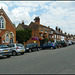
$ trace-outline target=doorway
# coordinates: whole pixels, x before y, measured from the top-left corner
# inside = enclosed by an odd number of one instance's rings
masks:
[[[13,38],[11,38],[10,41],[10,43],[13,43]]]

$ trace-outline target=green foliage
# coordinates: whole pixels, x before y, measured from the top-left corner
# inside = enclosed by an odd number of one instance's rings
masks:
[[[23,30],[17,30],[16,33],[16,38],[19,43],[27,42],[27,40],[29,40],[31,38],[32,34],[32,30],[30,29],[27,29]]]
[[[54,42],[54,39],[52,38],[49,40],[52,42]]]
[[[44,44],[48,42],[48,38],[44,38],[43,41]]]

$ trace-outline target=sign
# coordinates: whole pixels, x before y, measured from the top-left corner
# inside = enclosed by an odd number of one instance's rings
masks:
[[[36,41],[33,42],[36,43]]]

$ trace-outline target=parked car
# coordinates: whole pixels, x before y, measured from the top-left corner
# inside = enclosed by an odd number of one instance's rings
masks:
[[[70,45],[72,45],[72,41],[69,40],[68,43]]]
[[[61,44],[60,47],[66,47],[67,46],[67,42],[65,41],[57,41],[58,44]]]
[[[19,54],[23,55],[25,52],[25,48],[23,44],[15,43],[10,44],[7,45],[10,49],[11,47],[12,55],[15,56]]]
[[[72,44],[75,44],[75,41],[72,41]]]
[[[11,48],[10,48],[6,45],[1,45],[0,43],[0,57],[5,56],[7,56],[7,58],[11,57],[12,53],[11,52]]]
[[[43,45],[39,47],[43,49],[48,49],[48,48],[52,49],[56,49],[57,47],[55,43],[49,42],[50,43],[46,43]]]
[[[53,42],[55,43],[57,48],[60,48],[61,46],[62,45],[58,42]]]
[[[27,51],[31,52],[36,50],[39,51],[40,49],[40,45],[39,47],[38,43],[30,43],[25,46],[26,51]]]

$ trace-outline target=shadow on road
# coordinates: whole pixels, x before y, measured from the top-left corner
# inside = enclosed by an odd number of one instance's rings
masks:
[[[7,59],[7,57],[0,57],[0,61],[2,59]]]

